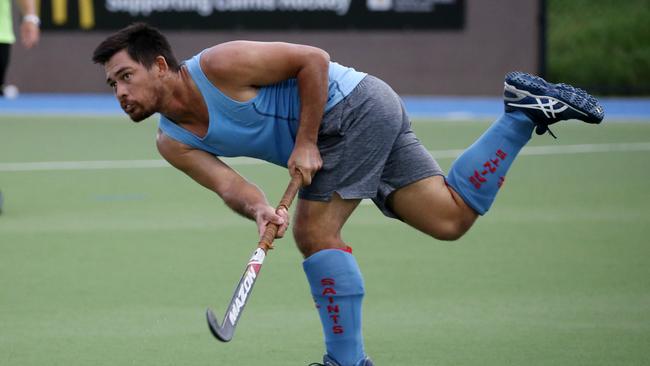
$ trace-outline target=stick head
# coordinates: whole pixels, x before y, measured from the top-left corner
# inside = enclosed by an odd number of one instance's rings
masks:
[[[229,342],[233,337],[234,332],[234,328],[229,322],[224,319],[224,323],[221,327],[215,315],[212,310],[208,308],[206,311],[206,316],[209,328],[212,334],[219,340],[223,342]]]

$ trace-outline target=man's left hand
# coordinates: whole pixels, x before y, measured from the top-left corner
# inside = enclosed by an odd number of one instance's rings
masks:
[[[275,238],[282,238],[284,235],[289,225],[289,215],[287,210],[283,208],[276,210],[270,206],[266,206],[260,209],[259,209],[255,216],[256,221],[260,238],[261,238],[270,222],[278,226],[278,230]]]

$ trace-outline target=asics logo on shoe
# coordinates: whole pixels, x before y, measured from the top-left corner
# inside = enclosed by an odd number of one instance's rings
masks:
[[[546,118],[553,120],[561,116],[556,115],[570,109],[584,116],[588,116],[586,113],[570,106],[567,104],[553,97],[535,95],[526,91],[518,89],[511,85],[505,83],[505,90],[508,94],[503,96],[507,106],[541,111]],[[512,103],[514,102],[522,102],[520,103]]]
[[[604,117],[604,111],[598,100],[583,90],[570,85],[561,83],[557,84],[550,83],[539,77],[522,72],[511,72],[506,75],[504,86],[504,102],[506,112],[519,110],[527,115],[539,126],[549,125],[562,120],[577,119],[589,123],[596,124],[601,122]]]
[[[546,101],[544,101],[540,98],[535,98],[536,104],[526,104],[508,103],[509,106],[539,110],[548,118],[556,118],[556,114],[564,111],[569,108],[567,105],[557,100],[550,98],[546,98]]]

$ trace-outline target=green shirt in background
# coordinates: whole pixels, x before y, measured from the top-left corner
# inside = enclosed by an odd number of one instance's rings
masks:
[[[12,13],[11,0],[0,0],[0,43],[4,43],[13,44],[15,41],[15,36],[13,30],[13,24]]]

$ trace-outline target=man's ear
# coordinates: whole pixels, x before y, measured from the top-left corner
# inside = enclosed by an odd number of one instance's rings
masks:
[[[165,58],[162,56],[157,56],[154,63],[160,73],[164,74],[165,73],[169,70],[169,67],[167,63]]]

